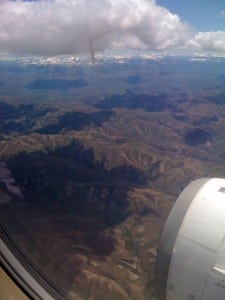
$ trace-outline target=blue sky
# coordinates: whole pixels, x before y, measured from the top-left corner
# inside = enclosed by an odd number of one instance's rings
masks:
[[[188,22],[195,30],[200,31],[210,31],[225,30],[225,0],[159,0],[155,1],[161,6],[164,6],[172,12],[178,14],[182,20]]]

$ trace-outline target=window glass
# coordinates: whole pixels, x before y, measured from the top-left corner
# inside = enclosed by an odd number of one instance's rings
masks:
[[[171,208],[178,195],[190,181],[203,177],[224,177],[224,131],[225,34],[222,27],[225,13],[220,3],[209,4],[198,1],[182,4],[177,0],[170,1],[124,0],[78,0],[2,0],[0,4],[0,213],[1,239],[17,257],[23,265],[53,296],[76,300],[87,299],[99,300],[104,299],[155,299],[154,286],[154,266],[161,231]],[[199,16],[192,12],[194,6],[203,15]]]

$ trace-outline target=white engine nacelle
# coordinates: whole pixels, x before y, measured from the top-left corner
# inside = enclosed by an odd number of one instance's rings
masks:
[[[165,300],[225,300],[225,179],[211,178],[195,180],[186,187],[177,200],[168,218],[162,234],[156,261],[156,286],[160,299]]]

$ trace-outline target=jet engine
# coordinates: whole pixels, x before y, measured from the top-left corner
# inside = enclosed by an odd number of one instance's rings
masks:
[[[161,236],[160,243],[157,254],[155,274],[156,282],[156,289],[160,300],[225,300],[225,179],[213,178],[205,178],[196,180],[189,184],[180,195],[174,205],[168,218]]]

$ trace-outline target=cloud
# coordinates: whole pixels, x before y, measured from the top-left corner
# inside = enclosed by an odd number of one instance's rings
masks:
[[[210,32],[201,32],[197,33],[194,37],[187,42],[186,47],[189,48],[206,52],[216,52],[225,53],[225,31],[212,31]]]
[[[162,50],[184,45],[189,37],[189,33],[187,25],[182,22],[177,15],[171,13],[166,9],[157,5],[155,1],[145,0],[41,0],[37,1],[7,0],[1,0],[0,5],[0,52],[26,54],[54,55],[67,54],[79,54],[89,52],[92,44],[96,52],[97,51],[114,48],[123,48],[151,50]]]

